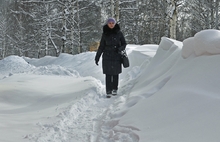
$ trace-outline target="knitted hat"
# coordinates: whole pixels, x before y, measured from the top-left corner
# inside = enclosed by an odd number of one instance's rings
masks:
[[[116,24],[116,20],[113,18],[108,18],[106,22],[107,25],[109,23],[112,22],[115,24]]]

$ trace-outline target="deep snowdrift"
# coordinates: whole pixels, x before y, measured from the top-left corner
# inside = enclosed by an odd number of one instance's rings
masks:
[[[192,37],[191,37],[183,41],[184,44],[183,49],[182,55],[184,58],[188,58],[191,55],[201,56],[202,55],[215,55],[220,54],[220,41],[219,39],[220,35],[220,31],[212,29],[213,30],[204,30],[194,35],[196,36]]]
[[[181,43],[175,42],[168,49],[166,45],[170,44],[170,39],[163,38],[156,55],[148,66],[143,70],[138,79],[137,83],[132,89],[127,103],[129,107],[126,113],[120,120],[118,125],[129,127],[130,126],[139,137],[139,142],[152,142],[156,141],[167,142],[193,142],[197,141],[204,142],[210,141],[214,142],[218,142],[220,138],[219,134],[220,130],[220,122],[219,124],[220,114],[219,110],[220,104],[220,90],[219,86],[220,80],[219,75],[220,69],[217,65],[220,59],[220,55],[206,56],[202,56],[196,57],[192,55],[190,58],[184,59],[180,56],[182,52],[181,47]],[[220,36],[217,37],[220,41]]]
[[[219,45],[220,37],[219,31],[213,30],[205,30],[182,42],[166,38],[162,38],[160,45],[145,45],[141,46],[135,45],[129,45],[127,49],[131,65],[128,69],[124,69],[120,77],[120,86],[119,95],[110,99],[105,99],[104,78],[102,74],[101,66],[95,66],[94,61],[95,52],[79,54],[75,56],[62,54],[58,57],[45,57],[41,59],[31,59],[12,56],[0,61],[0,104],[0,141],[9,142],[20,142],[31,141],[44,142],[48,141],[59,142],[187,142],[208,142],[206,141],[217,142],[220,140],[220,125],[219,121],[220,117],[220,113],[218,109],[220,106],[220,90],[219,86],[220,80],[218,77],[220,68],[217,64],[220,59]]]

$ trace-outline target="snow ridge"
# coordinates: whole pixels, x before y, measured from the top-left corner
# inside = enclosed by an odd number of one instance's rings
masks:
[[[42,75],[54,75],[65,76],[80,77],[79,73],[77,71],[68,69],[58,65],[47,65],[49,66],[44,66],[36,67],[36,68],[31,70],[29,73],[29,74]]]

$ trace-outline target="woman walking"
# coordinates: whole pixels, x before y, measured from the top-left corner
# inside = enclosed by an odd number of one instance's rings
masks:
[[[119,24],[117,24],[115,19],[114,18],[111,18],[107,19],[106,23],[103,27],[103,32],[102,37],[100,43],[100,45],[96,54],[95,61],[96,64],[98,65],[99,60],[101,55],[102,55],[102,66],[103,72],[106,76],[106,90],[107,98],[110,98],[112,94],[113,96],[116,95],[117,95],[119,76],[119,75],[122,71],[121,58],[121,51],[125,50],[126,46],[126,42],[124,37],[120,29],[120,28]]]

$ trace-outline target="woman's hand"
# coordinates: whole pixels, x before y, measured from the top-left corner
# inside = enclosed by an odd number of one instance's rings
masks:
[[[99,64],[97,63],[100,61],[96,60],[95,59],[95,63],[98,67]]]

